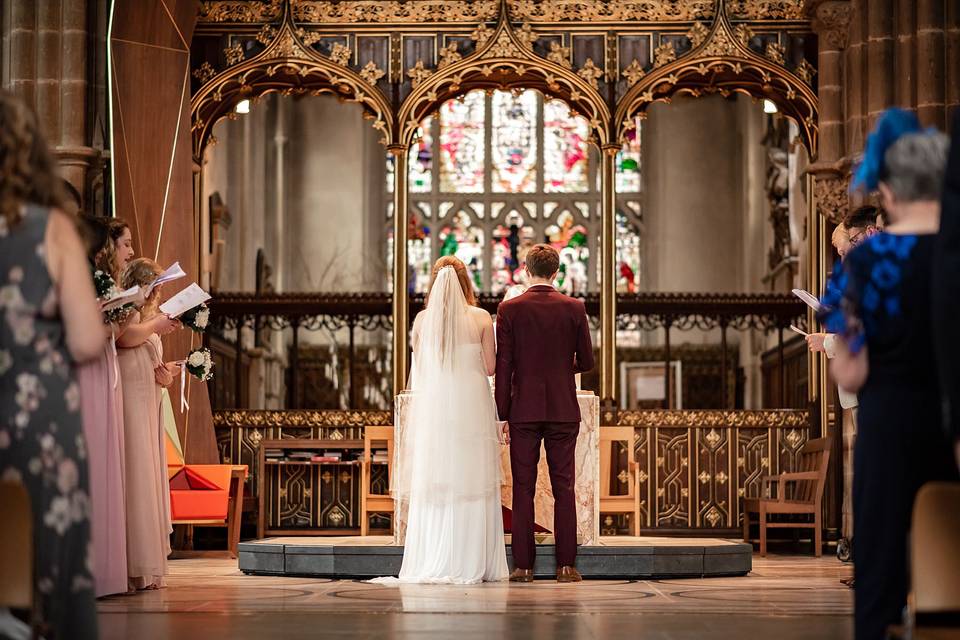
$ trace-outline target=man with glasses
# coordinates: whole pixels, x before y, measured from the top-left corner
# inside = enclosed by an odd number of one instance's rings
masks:
[[[846,229],[849,237],[850,247],[851,251],[856,246],[871,236],[876,234],[882,231],[877,221],[882,219],[878,208],[873,206],[867,205],[858,208],[848,214],[844,220],[843,225]]]

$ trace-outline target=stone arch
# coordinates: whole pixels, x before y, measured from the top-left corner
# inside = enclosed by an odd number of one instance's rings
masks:
[[[814,70],[805,60],[793,71],[788,70],[780,61],[757,54],[747,46],[750,36],[749,28],[744,23],[733,29],[721,1],[718,5],[715,21],[709,29],[702,23],[696,23],[688,35],[695,45],[691,51],[679,58],[656,67],[637,81],[619,102],[615,118],[618,139],[622,139],[635,124],[635,117],[644,117],[649,106],[656,102],[668,102],[675,95],[699,96],[714,93],[726,96],[735,93],[742,93],[758,99],[768,99],[774,102],[782,113],[796,122],[803,142],[811,158],[816,155],[818,127],[818,98],[810,85]]]

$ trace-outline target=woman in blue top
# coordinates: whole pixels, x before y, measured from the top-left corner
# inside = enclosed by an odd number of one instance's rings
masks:
[[[886,626],[899,621],[908,590],[906,543],[914,497],[922,484],[932,480],[957,479],[949,445],[940,427],[940,403],[932,338],[930,289],[933,246],[938,227],[947,147],[945,135],[921,129],[914,114],[893,108],[883,114],[868,141],[864,158],[854,177],[854,189],[878,190],[891,222],[884,232],[868,239],[849,253],[842,268],[835,271],[824,296],[821,318],[829,331],[841,335],[839,352],[831,363],[831,371],[840,387],[859,392],[859,430],[854,452],[855,614],[857,640],[884,639]]]

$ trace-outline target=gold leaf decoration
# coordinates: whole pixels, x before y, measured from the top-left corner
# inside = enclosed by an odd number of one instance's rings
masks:
[[[296,30],[297,35],[306,46],[310,46],[320,40],[321,34],[314,31],[309,31],[301,27]]]
[[[676,60],[676,52],[672,43],[670,42],[666,42],[657,47],[654,54],[654,67],[657,68]]]
[[[570,57],[571,49],[568,47],[564,47],[559,41],[552,41],[550,44],[550,49],[547,55],[548,60],[568,69],[572,68]]]
[[[492,35],[492,30],[485,24],[481,22],[470,35],[471,39],[477,42],[478,47],[486,43]]]
[[[462,59],[462,55],[458,51],[458,43],[455,41],[450,41],[447,46],[440,49],[439,53],[440,61],[438,65],[438,69],[442,69]]]
[[[433,73],[433,71],[425,68],[423,60],[419,59],[413,67],[407,71],[407,76],[411,79],[412,87],[416,88]]]
[[[506,31],[501,31],[493,45],[483,54],[483,58],[498,57],[507,58],[520,56],[520,52]]]
[[[228,65],[232,66],[242,61],[245,57],[243,48],[240,43],[237,43],[232,46],[225,48],[223,51]]]
[[[754,36],[752,29],[747,24],[741,23],[735,29],[735,36],[738,42],[740,42],[743,46],[747,47]]]
[[[371,60],[360,70],[359,74],[369,85],[376,85],[380,78],[385,77],[385,71],[378,68],[375,62]]]
[[[262,27],[255,37],[256,40],[265,45],[268,45],[276,36],[277,30],[272,26],[268,24]]]
[[[593,88],[598,89],[598,79],[603,76],[603,71],[597,67],[591,58],[587,58],[583,66],[577,72],[578,75],[589,83]]]
[[[628,87],[632,87],[641,79],[646,75],[646,73],[641,66],[638,60],[634,59],[620,74],[626,79]]]
[[[699,47],[706,39],[709,34],[709,29],[701,22],[696,22],[687,33],[687,38],[691,41],[693,49]]]
[[[298,22],[348,24],[364,23],[369,24],[443,22],[460,22],[473,23],[496,19],[499,4],[498,0],[396,0],[297,0],[291,4],[293,18]]]
[[[785,49],[781,44],[770,42],[766,44],[765,52],[765,56],[777,64],[783,65],[785,61]]]
[[[340,43],[335,43],[331,49],[330,58],[333,62],[342,66],[348,66],[352,52],[348,47]]]
[[[795,70],[796,75],[808,85],[812,85],[813,78],[816,73],[816,69],[808,62],[804,59],[797,66]]]
[[[529,50],[533,50],[533,45],[539,36],[534,31],[529,23],[524,23],[521,28],[515,34],[517,39],[521,44],[523,46]]]
[[[638,2],[634,0],[606,0],[602,2],[585,2],[581,0],[509,0],[510,16],[517,20],[527,20],[537,22],[615,22],[711,20],[715,14],[714,0],[685,0],[681,2]]]
[[[192,75],[202,83],[205,82],[217,74],[215,70],[206,60],[201,66],[193,71]]]

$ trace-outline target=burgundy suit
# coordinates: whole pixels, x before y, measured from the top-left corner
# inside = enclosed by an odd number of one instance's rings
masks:
[[[512,545],[515,568],[532,569],[535,558],[534,522],[534,501],[541,441],[545,444],[552,489],[555,501],[554,531],[557,565],[574,565],[576,554],[576,516],[574,492],[575,467],[574,456],[581,417],[576,395],[575,374],[591,370],[595,366],[589,326],[583,302],[566,296],[546,285],[535,285],[522,295],[499,305],[497,320],[497,357],[495,395],[499,418],[510,422],[510,449],[513,484]]]

